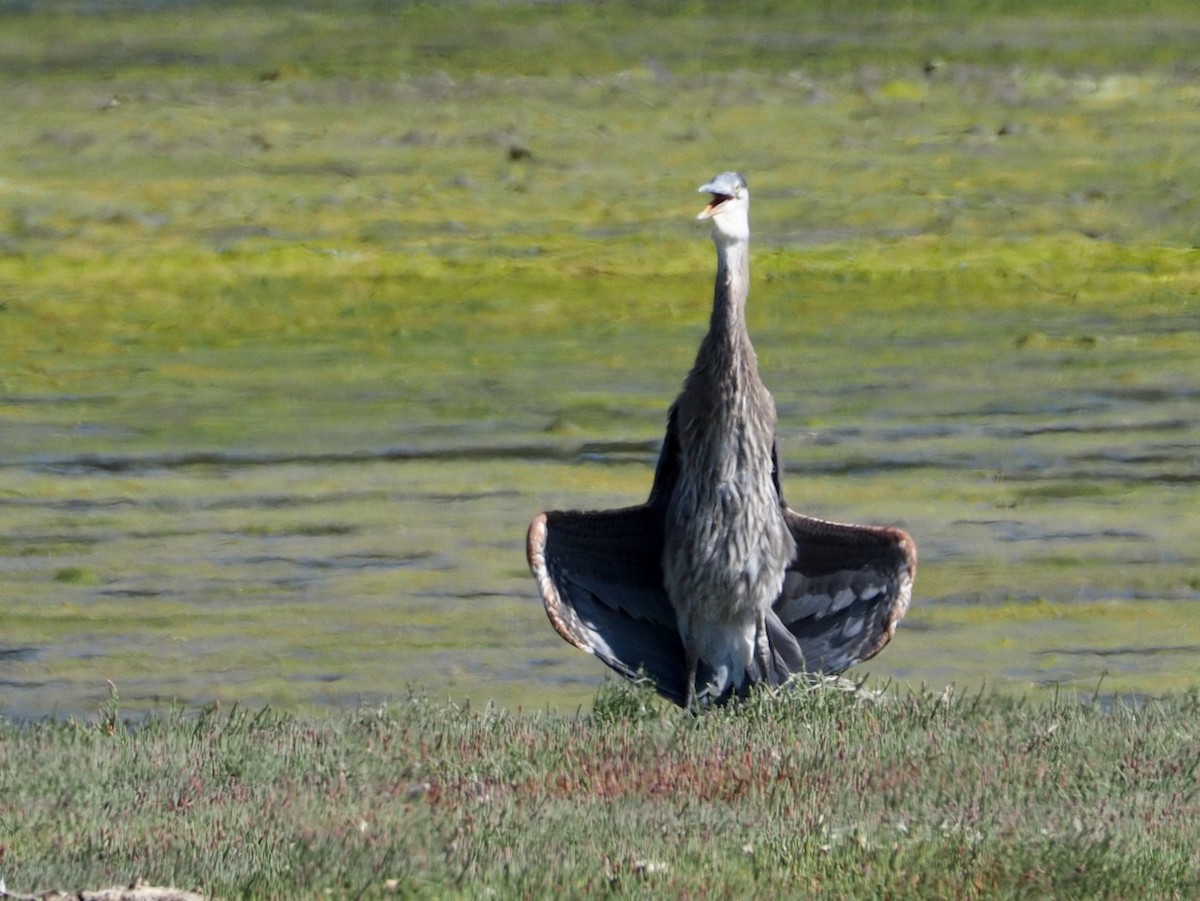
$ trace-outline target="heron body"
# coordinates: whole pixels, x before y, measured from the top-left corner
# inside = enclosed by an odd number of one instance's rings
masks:
[[[667,508],[663,565],[665,591],[676,613],[693,688],[701,660],[710,671],[710,690],[716,695],[766,677],[767,665],[760,642],[765,640],[765,615],[781,592],[786,565],[794,555],[795,543],[785,523],[772,473],[776,417],[774,400],[759,377],[756,356],[745,325],[745,307],[749,289],[749,191],[741,176],[727,172],[700,189],[714,192],[714,200],[701,215],[712,220],[718,265],[710,327],[675,405],[679,442],[680,475]]]
[[[776,413],[773,399],[759,377],[756,356],[744,322],[749,286],[749,191],[741,175],[726,172],[700,188],[713,197],[699,218],[711,220],[718,261],[710,326],[680,395],[670,409],[666,434],[649,499],[644,505],[609,511],[542,513],[531,524],[526,548],[550,622],[563,638],[630,678],[648,677],[661,694],[689,708],[699,703],[721,703],[757,684],[780,685],[802,672],[836,673],[876,653],[887,643],[908,606],[916,562],[915,543],[900,529],[834,523],[795,513],[783,501],[775,441]]]

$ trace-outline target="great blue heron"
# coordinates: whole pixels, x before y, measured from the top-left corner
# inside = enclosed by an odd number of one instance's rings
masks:
[[[760,379],[744,316],[749,284],[749,190],[741,174],[723,173],[698,189],[713,196],[698,218],[711,220],[718,261],[711,323],[682,391],[669,411],[667,429],[649,498],[640,506],[608,511],[541,513],[530,526],[526,551],[550,621],[562,637],[630,679],[648,677],[660,694],[688,708],[745,695],[753,684],[781,685],[800,672],[837,673],[874,655],[887,644],[908,607],[916,564],[915,542],[901,529],[836,523],[798,514],[783,501],[775,435],[776,413],[772,397]]]

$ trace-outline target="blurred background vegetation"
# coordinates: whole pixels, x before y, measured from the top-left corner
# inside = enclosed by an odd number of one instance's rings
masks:
[[[902,681],[1084,686],[1145,693],[1195,683],[1199,587],[1195,360],[1200,163],[1200,24],[1190,3],[928,3],[669,3],[2,3],[0,11],[0,459],[0,713],[90,711],[117,681],[128,706],[234,699],[287,706],[347,706],[423,684],[476,700],[573,706],[591,699],[599,666],[561,643],[545,623],[523,562],[523,529],[539,508],[633,504],[645,496],[664,417],[705,327],[713,262],[694,188],[719,170],[743,170],[754,192],[755,251],[750,326],[779,409],[788,500],[814,515],[905,525],[923,555],[913,610],[893,645],[866,670]]]

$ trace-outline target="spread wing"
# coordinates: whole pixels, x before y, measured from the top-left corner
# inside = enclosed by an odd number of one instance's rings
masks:
[[[890,641],[898,623],[908,610],[916,566],[916,546],[910,535],[899,529],[834,523],[797,513],[784,505],[784,517],[797,543],[797,552],[787,570],[781,595],[773,606],[774,613],[799,646],[805,671],[835,674],[876,654]]]
[[[529,529],[527,553],[548,617],[559,635],[576,647],[593,654],[626,678],[650,677],[660,692],[681,704],[686,695],[686,663],[674,613],[664,589],[661,566],[662,532],[660,516],[649,505],[619,510],[596,512],[551,512],[538,515]]]
[[[686,698],[687,666],[675,614],[663,586],[664,515],[678,476],[679,452],[675,411],[673,407],[649,500],[642,506],[599,512],[558,511],[538,514],[528,532],[527,553],[548,617],[561,638],[594,655],[626,678],[650,677],[660,694],[682,705]],[[783,588],[766,622],[770,652],[769,672],[755,674],[753,680],[782,685],[793,674],[809,672],[837,673],[876,654],[888,643],[909,604],[916,564],[915,542],[899,529],[840,524],[798,514],[786,506],[780,490],[780,504],[798,549],[786,572]],[[779,491],[779,464],[775,458],[774,480]],[[735,692],[711,700],[721,704]],[[702,669],[697,682],[705,684],[707,677]]]
[[[675,436],[675,416],[672,410],[650,497],[645,505],[615,510],[590,512],[558,511],[539,514],[529,528],[526,553],[549,619],[560,636],[576,647],[595,655],[626,678],[650,677],[660,693],[682,705],[686,696],[687,667],[674,611],[665,593],[661,566],[664,512],[677,475],[678,442]]]

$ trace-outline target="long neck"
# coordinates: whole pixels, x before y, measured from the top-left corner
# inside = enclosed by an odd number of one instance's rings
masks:
[[[717,251],[718,261],[710,328],[701,348],[701,354],[711,354],[726,365],[737,364],[755,366],[754,352],[749,340],[745,322],[745,309],[749,288],[749,245],[746,239],[736,239],[723,235],[715,235],[714,240]]]

